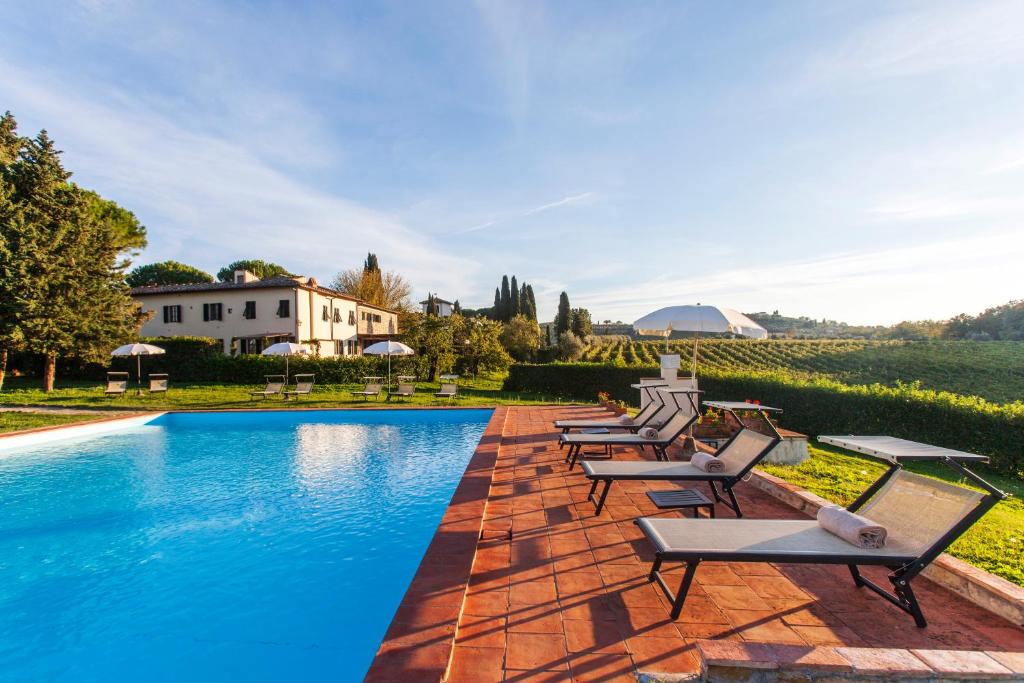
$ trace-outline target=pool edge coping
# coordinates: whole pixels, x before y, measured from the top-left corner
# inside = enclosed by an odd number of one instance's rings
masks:
[[[44,444],[81,436],[90,436],[110,432],[140,424],[145,424],[164,415],[170,411],[141,411],[109,417],[73,422],[68,424],[52,425],[0,433],[0,451]]]
[[[463,607],[482,530],[493,476],[510,406],[496,406],[452,496],[437,528],[375,654],[364,680],[392,680],[395,672],[415,668],[418,680],[443,681],[447,676],[454,651],[456,631]]]

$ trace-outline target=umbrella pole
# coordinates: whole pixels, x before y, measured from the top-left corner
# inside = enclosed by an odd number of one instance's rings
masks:
[[[699,337],[699,331],[695,333],[693,353],[692,366],[692,370],[691,377],[695,380],[697,376],[697,360]]]
[[[141,395],[141,354],[136,355],[137,361],[137,396]]]
[[[388,357],[388,387],[389,393],[391,388],[391,354],[389,350]]]
[[[285,385],[287,386],[289,378],[289,362],[290,360],[289,355],[285,354],[286,362],[286,366]]]

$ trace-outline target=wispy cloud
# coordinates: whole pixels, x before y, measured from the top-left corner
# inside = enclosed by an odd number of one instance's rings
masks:
[[[557,200],[527,209],[508,213],[456,232],[455,234],[463,234],[480,231],[498,224],[519,218],[523,218],[536,215],[554,209],[587,200],[595,196],[594,192],[585,192],[580,194],[570,195]]]

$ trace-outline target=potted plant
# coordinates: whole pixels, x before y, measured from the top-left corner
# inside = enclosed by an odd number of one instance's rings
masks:
[[[700,416],[697,424],[694,429],[694,437],[711,440],[716,439],[728,438],[732,432],[722,411],[718,411],[712,408],[708,408],[706,412]]]

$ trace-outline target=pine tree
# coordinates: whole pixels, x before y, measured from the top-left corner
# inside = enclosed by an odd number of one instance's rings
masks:
[[[8,111],[0,119],[0,226],[5,226],[0,232],[0,389],[4,382],[9,351],[21,346],[20,305],[16,297],[20,276],[15,267],[15,246],[9,243],[6,233],[22,219],[19,207],[15,202],[12,175],[13,166],[23,145],[23,140],[17,133],[17,126],[13,115]]]
[[[508,322],[511,318],[511,304],[510,283],[507,275],[503,275],[501,289],[500,313],[498,319],[504,322]]]
[[[572,314],[569,299],[567,293],[563,291],[560,295],[557,315],[555,321],[556,335],[560,337],[563,333],[570,331],[572,318]]]
[[[526,289],[526,294],[529,301],[530,308],[531,314],[530,316],[532,320],[537,321],[538,320],[537,313],[537,306],[535,297],[532,285],[525,285]]]
[[[516,277],[514,274],[511,279],[510,290],[510,311],[509,318],[510,320],[521,313],[521,309],[520,292]]]

